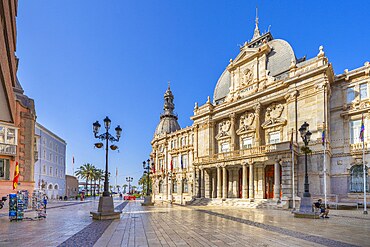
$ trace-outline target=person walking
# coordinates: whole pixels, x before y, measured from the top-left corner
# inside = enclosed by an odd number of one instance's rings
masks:
[[[46,213],[46,211],[48,200],[48,198],[45,194],[43,198],[44,209],[44,213]]]

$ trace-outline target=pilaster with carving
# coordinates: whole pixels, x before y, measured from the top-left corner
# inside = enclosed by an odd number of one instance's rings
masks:
[[[255,120],[255,124],[256,128],[255,135],[255,144],[256,146],[260,146],[261,144],[261,137],[260,139],[261,134],[260,119],[261,105],[262,104],[258,103],[254,106],[254,108],[255,114],[254,112]]]

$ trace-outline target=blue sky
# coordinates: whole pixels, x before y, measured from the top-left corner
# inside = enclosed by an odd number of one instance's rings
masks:
[[[238,45],[250,40],[254,31],[255,8],[258,4],[260,30],[265,31],[269,27],[274,38],[280,38],[289,42],[298,58],[305,55],[309,58],[317,55],[319,46],[323,44],[325,53],[337,74],[347,68],[351,70],[361,66],[370,59],[370,37],[368,29],[370,3],[366,1],[204,1],[195,0],[179,1],[163,0],[159,1],[128,1],[120,0],[100,1],[96,0],[32,1],[20,0],[17,21],[18,28],[17,55],[20,60],[18,76],[27,95],[36,101],[37,121],[67,141],[67,173],[72,174],[72,156],[75,156],[75,167],[88,162],[104,169],[105,157],[103,149],[93,149],[95,141],[92,132],[92,123],[98,119],[101,123],[105,116],[111,117],[113,127],[119,124],[124,129],[118,152],[110,151],[110,170],[114,175],[115,167],[119,170],[118,182],[122,185],[126,176],[134,176],[134,184],[142,174],[142,161],[148,159],[151,148],[150,143],[163,107],[163,96],[169,80],[175,97],[175,110],[178,114],[181,127],[190,126],[194,102],[205,103],[208,95],[212,97],[217,80],[227,65],[229,60],[238,54]]]

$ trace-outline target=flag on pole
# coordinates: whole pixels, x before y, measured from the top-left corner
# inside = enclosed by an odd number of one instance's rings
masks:
[[[13,190],[15,190],[17,188],[19,180],[19,165],[17,161],[16,163],[14,175],[13,184]]]
[[[360,133],[359,137],[362,142],[364,141],[364,132],[365,128],[364,123],[364,117],[362,113],[362,119]]]
[[[292,130],[290,142],[290,150],[293,150],[293,128]]]

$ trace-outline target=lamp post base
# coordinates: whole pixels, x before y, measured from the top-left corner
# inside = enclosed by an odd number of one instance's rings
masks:
[[[144,198],[144,202],[140,204],[143,206],[153,206],[154,204],[152,201],[152,196],[145,196]]]
[[[312,197],[302,197],[301,200],[300,207],[299,211],[295,211],[294,213],[294,217],[303,218],[318,218],[318,215],[313,212],[313,208],[312,207],[313,203],[312,201]]]
[[[120,219],[120,217],[121,211],[115,211],[114,209],[113,198],[109,196],[103,196],[99,198],[99,202],[98,211],[94,211],[89,213],[92,214],[93,219],[98,220],[105,220],[116,219]]]

